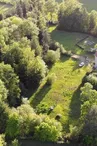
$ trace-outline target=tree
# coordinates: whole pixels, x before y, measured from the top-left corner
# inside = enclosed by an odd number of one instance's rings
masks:
[[[10,115],[10,116],[7,123],[6,132],[5,131],[6,136],[8,139],[12,139],[16,138],[19,134],[19,119],[18,114],[12,114],[14,115]]]
[[[89,83],[85,83],[84,87],[81,88],[81,92],[82,91],[80,95],[82,103],[81,108],[81,119],[84,120],[85,120],[86,116],[93,104],[95,104],[97,101],[97,97],[96,99],[97,95],[97,91],[95,90],[93,90],[93,86]]]
[[[55,0],[47,0],[45,4],[47,14],[48,13],[50,13],[50,18],[51,16],[50,20],[53,21],[53,16],[54,12],[56,15],[58,11],[58,5]]]
[[[19,115],[19,136],[22,137],[29,136],[30,130],[31,132],[30,125],[34,123],[34,120],[33,120],[36,115],[32,107],[28,104],[24,104],[20,106],[17,108],[17,111]],[[33,129],[32,130],[33,132]]]
[[[7,146],[5,140],[5,136],[4,135],[0,135],[0,146]]]
[[[40,82],[46,75],[47,71],[47,67],[45,63],[42,59],[41,57],[37,56],[34,62],[30,61],[32,62],[29,62],[27,69],[28,83],[28,85],[31,89],[31,87],[35,88],[38,87],[38,86]]]
[[[7,122],[8,118],[7,106],[2,102],[0,102],[0,134],[5,132]]]
[[[23,24],[20,24],[18,29],[20,33],[21,37],[27,37],[30,41],[34,35],[35,36],[37,37],[39,33],[39,30],[37,26],[35,26],[37,25],[32,22],[28,20],[25,20],[21,23]]]
[[[60,123],[52,119],[51,120],[47,118],[47,119],[38,126],[37,126],[35,131],[35,135],[34,135],[37,140],[44,141],[53,141],[53,142],[58,140],[61,136],[61,134],[62,128]]]
[[[39,33],[39,39],[40,45],[44,46],[43,47],[43,54],[46,54],[49,48],[49,47],[51,40],[50,35],[46,29],[45,30],[41,30]]]
[[[15,106],[19,105],[21,100],[20,97],[20,92],[19,83],[19,79],[17,75],[15,74],[13,69],[10,65],[6,64],[6,65],[3,63],[1,63],[0,66],[0,79],[3,81],[5,86],[8,91],[8,97],[7,97],[9,105],[11,106]]]
[[[0,80],[0,102],[5,101],[6,101],[8,92],[6,88],[5,87],[4,83]]]
[[[20,146],[19,141],[16,139],[14,139],[11,144],[11,146]]]
[[[86,140],[87,143],[90,144],[95,145],[97,143],[96,139],[97,133],[97,105],[93,105],[90,109],[86,116],[83,126],[81,133]]]
[[[31,41],[31,49],[34,49],[35,51],[35,55],[37,56],[41,56],[42,54],[42,46],[40,46],[38,38],[35,36],[34,35]]]
[[[89,16],[89,31],[93,33],[93,31],[95,27],[97,24],[97,20],[96,15],[97,17],[97,12],[94,10],[92,10]]]
[[[60,8],[59,15],[59,23],[58,28],[62,30],[75,31],[81,32],[85,32],[85,33],[89,32],[89,27],[90,17],[88,11],[87,12],[86,8],[84,8],[80,2],[76,0],[67,0],[63,3],[62,3]]]
[[[60,50],[59,49],[55,50],[57,51],[49,50],[48,51],[44,58],[45,58],[46,63],[49,64],[53,64],[60,59]]]
[[[81,88],[81,92],[82,91],[80,95],[82,103],[83,102],[84,104],[84,102],[89,100],[91,97],[91,92],[93,88],[93,86],[89,83],[85,83],[84,87]]]

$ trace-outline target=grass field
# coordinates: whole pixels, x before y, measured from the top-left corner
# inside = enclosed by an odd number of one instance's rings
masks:
[[[64,47],[65,49],[73,52],[74,53],[78,54],[82,54],[85,52],[83,50],[79,49],[80,48],[75,45],[78,41],[87,36],[87,34],[78,33],[72,32],[73,33],[69,32],[56,30],[56,28],[55,27],[51,27],[50,26],[49,31],[51,34],[52,39],[56,41],[61,43]]]
[[[86,39],[80,43],[78,44],[81,46],[84,48],[85,48],[85,50],[81,49],[80,48],[76,46],[76,43],[87,36],[88,35],[83,33],[69,32],[56,30],[56,27],[51,27],[50,26],[49,31],[51,34],[52,39],[56,41],[61,43],[64,47],[65,49],[72,52],[76,54],[83,55],[87,55],[91,56],[90,54],[86,54],[88,53],[84,51],[90,50],[90,48],[94,48],[95,46],[96,43],[97,45],[97,38],[90,36]],[[91,45],[86,45],[85,43],[86,41],[93,42],[95,43]]]
[[[97,10],[97,0],[79,0],[80,2],[84,4],[84,5],[88,10],[89,11],[93,10]]]
[[[79,88],[83,78],[87,71],[91,69],[91,67],[90,66],[81,68],[78,67],[79,62],[77,61],[72,60],[71,58],[67,58],[66,56],[62,56],[61,60],[54,65],[51,69],[49,73],[49,75],[53,73],[57,76],[57,79],[55,83],[54,82],[52,86],[45,85],[46,79],[43,81],[35,94],[30,98],[31,104],[32,104],[34,108],[41,107],[46,104],[48,107],[53,106],[55,107],[53,111],[50,114],[51,117],[56,117],[57,114],[61,114],[62,116],[60,121],[64,126],[64,131],[66,131],[68,133],[69,128],[68,125],[76,125],[78,121],[80,114],[80,97],[79,99],[80,92]],[[55,27],[50,27],[49,30],[50,34],[51,32],[52,39],[57,41],[60,42],[64,46],[66,50],[70,50],[78,54],[82,54],[83,52],[82,50],[75,46],[75,44],[76,42],[84,37],[86,37],[86,34],[76,33],[72,33],[61,31],[56,30]]]
[[[56,0],[56,2],[60,3],[64,0]]]
[[[46,85],[44,80],[43,82],[42,82],[39,88],[35,94],[30,98],[31,103],[35,108],[40,105],[45,104],[49,105],[48,106],[48,107],[53,106],[55,106],[54,110],[52,111],[50,115],[51,117],[55,117],[58,114],[62,114],[61,121],[66,127],[64,127],[65,131],[68,129],[68,124],[76,124],[77,121],[80,115],[80,106],[79,91],[79,87],[82,81],[82,79],[89,68],[90,67],[84,68],[78,68],[78,62],[64,56],[63,56],[60,61],[55,64],[50,71],[49,74],[54,73],[56,74],[57,78],[56,82],[51,86]]]

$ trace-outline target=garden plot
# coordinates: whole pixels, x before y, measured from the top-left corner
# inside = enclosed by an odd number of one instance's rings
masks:
[[[81,42],[80,40],[77,44],[77,46],[78,46],[82,49],[83,49],[88,52],[95,52],[97,48],[95,46],[97,43],[97,38],[90,36],[86,37],[84,40],[83,38]]]

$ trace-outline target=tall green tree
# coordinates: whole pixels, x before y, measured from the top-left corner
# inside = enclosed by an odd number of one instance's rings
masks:
[[[20,104],[20,92],[19,83],[19,79],[17,75],[15,74],[13,69],[10,65],[6,64],[6,66],[4,63],[0,63],[0,78],[4,83],[5,86],[8,91],[8,95],[7,99],[10,106],[15,106],[19,104]]]

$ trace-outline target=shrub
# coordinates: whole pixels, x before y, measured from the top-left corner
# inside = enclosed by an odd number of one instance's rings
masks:
[[[53,42],[50,44],[50,48],[51,50],[55,50],[55,51],[59,48],[61,54],[64,54],[66,51],[63,46],[63,45],[58,42]]]
[[[17,139],[14,139],[11,144],[11,146],[20,146],[20,145]]]
[[[48,51],[44,58],[46,63],[49,64],[53,64],[60,59],[60,50],[59,49],[55,50],[57,51],[49,50]]]
[[[97,89],[97,73],[91,73],[93,74],[88,74],[90,75],[86,76],[86,80],[92,84],[95,89]]]
[[[42,141],[53,141],[53,142],[58,140],[62,135],[61,130],[62,132],[62,127],[60,123],[53,119],[50,120],[48,117],[46,120],[45,118],[45,121],[40,124],[40,125],[36,127],[35,133],[34,137],[35,135],[35,139]]]
[[[49,108],[48,104],[44,103],[40,104],[39,104],[36,109],[37,113],[48,113],[49,109]]]
[[[7,146],[5,140],[5,136],[4,135],[0,135],[0,146]]]
[[[47,77],[47,85],[51,85],[55,82],[57,78],[55,74],[53,73]]]
[[[16,138],[19,134],[19,117],[17,115],[13,114],[13,115],[9,117],[9,119],[7,123],[6,132],[6,136],[8,139],[12,139]]]

